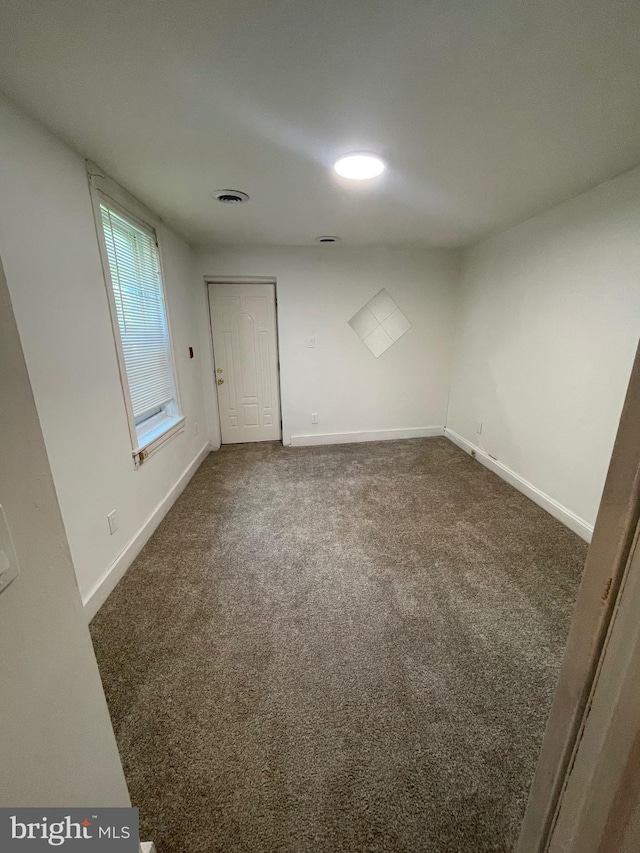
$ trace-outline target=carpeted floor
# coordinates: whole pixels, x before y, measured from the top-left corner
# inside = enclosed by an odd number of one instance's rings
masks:
[[[159,853],[396,853],[480,853],[513,850],[556,679],[587,546],[574,534],[443,438],[294,449],[272,444],[227,446],[209,457],[90,626],[132,798],[140,809],[142,837],[155,840]]]

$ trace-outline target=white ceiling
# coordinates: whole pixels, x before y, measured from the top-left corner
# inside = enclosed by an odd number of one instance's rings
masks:
[[[7,94],[113,176],[194,244],[308,245],[319,234],[337,234],[349,245],[461,246],[512,225],[640,162],[640,0],[261,0],[2,0],[0,7],[0,84]],[[379,152],[390,164],[387,173],[368,185],[351,184],[330,173],[336,156],[359,148]],[[224,187],[245,190],[251,203],[233,208],[211,200],[210,192]]]

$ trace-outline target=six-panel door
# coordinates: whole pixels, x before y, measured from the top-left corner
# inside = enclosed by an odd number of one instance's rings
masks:
[[[275,292],[275,284],[210,283],[209,295],[219,409],[223,444],[275,440],[281,439]]]

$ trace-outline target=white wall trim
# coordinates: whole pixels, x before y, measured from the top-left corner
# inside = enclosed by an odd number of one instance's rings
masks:
[[[587,542],[591,541],[593,526],[503,464],[490,456],[483,450],[454,431],[445,427],[444,434],[447,438],[470,455],[475,450],[475,456],[478,461],[548,512]]]
[[[211,450],[211,446],[208,442],[198,453],[163,500],[158,505],[147,519],[143,525],[101,577],[83,602],[87,621],[91,621],[133,562],[158,526],[187,485],[204,459]]]
[[[276,284],[276,277],[252,276],[237,276],[204,276],[205,284],[225,284],[229,283],[246,284]]]
[[[390,440],[443,436],[445,427],[438,426],[436,427],[421,427],[398,429],[389,429],[374,431],[357,431],[341,433],[316,434],[304,435],[292,435],[290,439],[290,446],[302,446],[323,445]]]

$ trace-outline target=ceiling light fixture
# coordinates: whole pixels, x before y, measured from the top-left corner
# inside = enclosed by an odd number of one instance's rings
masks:
[[[385,164],[378,156],[368,153],[361,152],[347,155],[338,159],[334,165],[335,171],[343,177],[353,180],[364,180],[373,178],[378,176],[385,170]]]
[[[247,202],[249,198],[248,194],[240,191],[229,189],[224,189],[222,190],[215,191],[210,195],[215,199],[224,204],[239,204]]]

